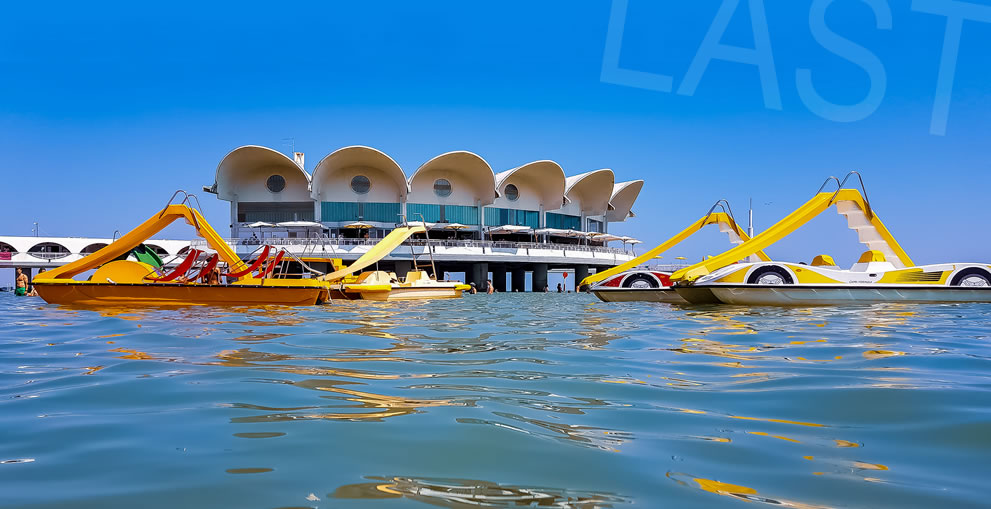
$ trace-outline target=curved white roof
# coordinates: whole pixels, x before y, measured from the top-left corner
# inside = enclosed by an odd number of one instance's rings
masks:
[[[287,187],[303,185],[308,190],[310,177],[304,169],[300,167],[290,158],[278,151],[265,147],[254,145],[246,145],[235,149],[226,155],[217,166],[213,188],[219,198],[230,201],[234,199],[235,182],[239,179],[262,178],[267,178],[273,169],[280,169],[286,172]],[[293,179],[292,175],[298,176]]]
[[[610,208],[610,202],[614,185],[614,172],[610,169],[600,169],[566,178],[565,195],[573,202],[577,200],[583,212],[587,215],[604,215]]]
[[[613,190],[610,202],[614,209],[607,212],[605,216],[606,220],[612,222],[620,222],[632,216],[632,208],[644,184],[644,180],[634,180],[614,184]]]
[[[380,170],[394,180],[400,191],[400,200],[405,200],[408,190],[408,183],[405,175],[399,164],[389,156],[383,152],[374,148],[365,146],[348,146],[336,150],[323,158],[314,168],[312,177],[311,196],[316,199],[320,192],[322,183],[326,176],[340,170],[352,167],[370,167]]]
[[[540,190],[541,194],[540,198],[546,210],[553,210],[560,208],[565,192],[566,179],[564,171],[558,163],[548,160],[536,161],[496,174],[495,179],[497,192],[502,196],[504,187],[512,176],[530,182],[534,188]]]
[[[489,164],[482,158],[476,154],[466,151],[453,151],[435,157],[422,165],[408,179],[410,191],[414,189],[415,183],[425,175],[436,170],[448,171],[458,173],[471,182],[474,189],[476,198],[484,205],[491,204],[497,196],[495,181],[495,176]]]

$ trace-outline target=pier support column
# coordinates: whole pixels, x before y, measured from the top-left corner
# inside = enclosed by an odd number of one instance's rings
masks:
[[[488,264],[486,263],[476,263],[471,266],[472,272],[477,291],[481,293],[487,292]]]
[[[395,268],[394,270],[398,277],[403,278],[405,277],[407,273],[413,270],[413,265],[412,261],[398,260],[395,263]],[[440,273],[439,278],[441,278],[444,276]]]
[[[574,267],[575,275],[574,283],[575,287],[575,292],[580,291],[579,286],[582,280],[589,276],[589,270],[587,265],[578,265]]]
[[[526,271],[522,268],[514,268],[512,271],[512,292],[525,292],[525,279]]]
[[[506,292],[507,287],[506,282],[506,271],[504,267],[492,267],[492,277],[494,289],[498,292]]]
[[[532,292],[543,292],[545,287],[547,286],[548,272],[548,264],[537,263],[533,265],[532,280]]]

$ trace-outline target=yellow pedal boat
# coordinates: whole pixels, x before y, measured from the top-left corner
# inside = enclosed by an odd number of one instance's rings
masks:
[[[329,289],[327,283],[314,279],[279,279],[270,277],[280,258],[260,257],[253,266],[240,259],[198,211],[189,206],[187,197],[182,204],[169,204],[163,210],[111,244],[79,260],[40,274],[32,281],[40,297],[51,304],[136,306],[159,305],[315,305],[329,300]],[[193,250],[178,267],[165,274],[149,263],[123,259],[146,240],[178,219],[185,219],[216,253],[201,261],[197,259],[202,252]],[[218,271],[222,265],[226,265],[228,284],[219,284],[219,277],[213,280],[214,284],[201,283],[215,267]],[[75,280],[75,276],[96,269],[87,280]],[[198,263],[199,274],[191,278],[187,277]]]
[[[678,294],[690,303],[721,303],[743,305],[771,305],[794,306],[902,302],[930,303],[991,302],[991,264],[972,262],[917,265],[900,246],[872,208],[865,191],[845,187],[846,180],[860,173],[852,172],[842,182],[831,176],[812,199],[760,234],[728,251],[676,272],[670,277]],[[830,256],[818,255],[809,264],[774,261],[738,262],[779,241],[833,206],[847,219],[849,227],[857,232],[859,241],[869,248],[850,269],[839,268]],[[837,185],[836,192],[822,192],[826,185],[834,180]]]

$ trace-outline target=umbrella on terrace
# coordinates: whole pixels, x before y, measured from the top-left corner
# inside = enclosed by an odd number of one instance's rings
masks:
[[[279,222],[274,226],[283,227],[292,227],[315,228],[321,228],[324,226],[320,223],[311,221],[287,221],[283,222]]]
[[[272,227],[276,226],[275,224],[261,221],[257,221],[247,225],[248,228],[253,228]]]
[[[422,226],[427,229],[433,229],[436,225],[436,223],[433,223],[421,221],[410,221],[405,224],[408,226]]]
[[[458,230],[467,229],[471,227],[458,223],[449,223],[444,226],[444,229],[451,230]]]
[[[374,227],[371,224],[362,222],[354,222],[343,226],[343,228],[350,229],[369,229]]]

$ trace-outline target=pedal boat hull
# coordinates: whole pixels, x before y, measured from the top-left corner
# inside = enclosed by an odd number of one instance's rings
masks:
[[[277,305],[296,306],[320,304],[329,299],[328,290],[325,285],[280,285],[266,283],[259,285],[238,284],[226,285],[176,284],[162,283],[122,283],[118,284],[83,282],[51,282],[34,284],[39,296],[47,302],[53,304],[103,306],[107,305],[134,306],[181,306],[196,305],[219,306],[246,306]]]

